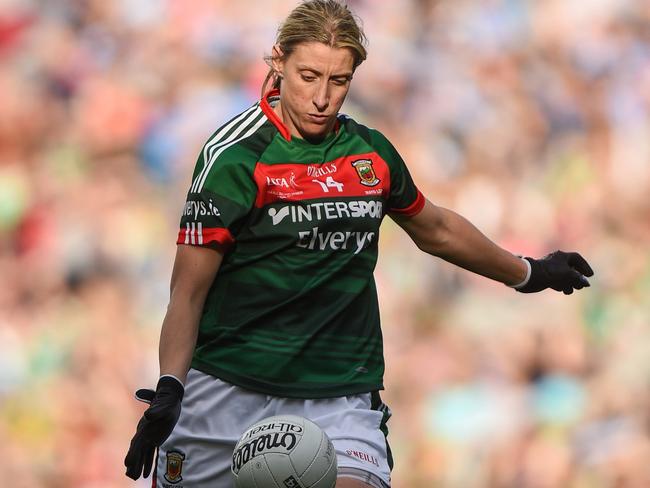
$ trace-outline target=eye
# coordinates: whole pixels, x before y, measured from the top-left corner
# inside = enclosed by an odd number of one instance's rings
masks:
[[[338,86],[344,86],[348,81],[348,79],[346,78],[340,79],[342,78],[338,78],[332,80],[333,83]]]
[[[317,78],[314,76],[309,75],[301,74],[301,78],[305,81],[307,82],[311,82],[315,80]]]

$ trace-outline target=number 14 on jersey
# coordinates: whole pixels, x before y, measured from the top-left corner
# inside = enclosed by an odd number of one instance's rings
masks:
[[[324,182],[313,178],[312,182],[319,184],[324,192],[327,193],[330,191],[330,188],[335,188],[339,192],[343,192],[343,184],[334,180],[332,176],[328,176]]]

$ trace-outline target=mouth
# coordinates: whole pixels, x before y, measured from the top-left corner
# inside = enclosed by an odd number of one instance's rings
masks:
[[[322,125],[326,123],[330,118],[331,117],[327,115],[315,114],[307,114],[308,119],[313,122],[317,124]]]

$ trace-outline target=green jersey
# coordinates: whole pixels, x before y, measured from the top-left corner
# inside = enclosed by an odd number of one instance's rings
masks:
[[[416,215],[425,203],[399,154],[382,134],[339,114],[336,129],[317,145],[292,136],[271,108],[278,92],[273,92],[216,131],[204,146],[198,159],[181,221],[177,243],[213,247],[226,253],[204,305],[192,367],[244,388],[277,396],[301,398],[324,398],[383,389],[384,361],[378,304],[373,272],[377,260],[379,227],[387,212]]]

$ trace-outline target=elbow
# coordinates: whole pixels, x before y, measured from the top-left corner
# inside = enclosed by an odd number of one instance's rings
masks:
[[[445,256],[451,245],[452,239],[452,233],[450,228],[444,218],[442,218],[435,223],[436,225],[431,226],[425,234],[414,240],[417,247],[424,252],[438,257]]]
[[[454,236],[454,213],[441,207],[437,207],[427,201],[422,212],[411,218],[406,220],[398,220],[398,222],[407,233],[418,248],[424,252],[436,256],[446,255],[445,254],[453,244]]]
[[[437,226],[428,230],[427,232],[416,235],[412,235],[411,237],[417,247],[422,251],[431,255],[437,256],[441,256],[445,255],[445,251],[449,248],[451,240],[451,234],[445,226]]]
[[[423,240],[416,242],[417,247],[422,251],[431,255],[440,257],[445,255],[445,252],[448,247],[449,240],[447,236],[437,234],[434,236],[430,236],[425,240]]]

